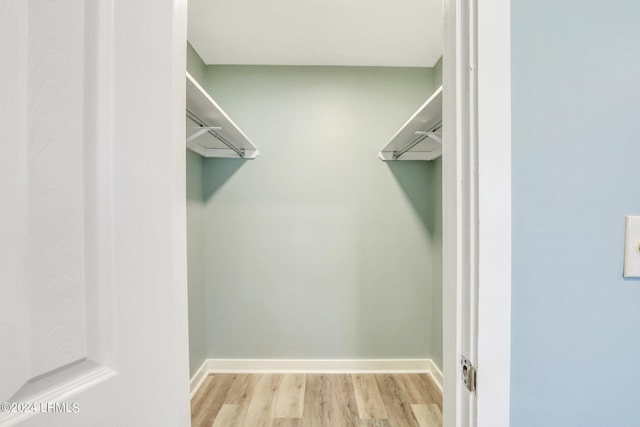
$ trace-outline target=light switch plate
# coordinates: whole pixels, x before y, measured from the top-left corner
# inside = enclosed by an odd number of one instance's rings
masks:
[[[640,277],[640,216],[626,216],[625,246],[624,263],[624,277]]]

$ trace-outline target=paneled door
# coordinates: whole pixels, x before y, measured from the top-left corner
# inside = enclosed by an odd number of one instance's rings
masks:
[[[124,0],[4,0],[0,1],[0,263],[0,425],[55,426],[189,426],[189,399],[187,334],[184,155],[184,90],[186,1]]]

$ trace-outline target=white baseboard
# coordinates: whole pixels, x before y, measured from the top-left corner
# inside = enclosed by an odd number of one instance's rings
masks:
[[[288,360],[278,359],[207,359],[198,370],[191,380],[191,397],[195,394],[207,375],[214,373],[299,373],[320,374],[370,373],[374,374],[391,373],[428,373],[438,388],[442,391],[442,373],[435,363],[430,359],[292,359]]]
[[[208,359],[210,372],[229,373],[351,373],[402,373],[415,372],[428,373],[434,365],[430,359],[291,359],[287,360],[275,359]]]
[[[190,384],[190,389],[191,399],[193,397],[204,381],[207,376],[211,373],[209,370],[209,360],[206,358],[201,366],[196,372],[191,379]]]
[[[430,365],[427,374],[429,374],[434,383],[437,387],[442,394],[443,388],[443,376],[442,372],[438,367],[432,359],[428,359]]]

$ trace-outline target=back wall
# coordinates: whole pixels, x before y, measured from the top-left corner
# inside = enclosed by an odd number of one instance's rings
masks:
[[[383,163],[376,153],[435,89],[433,69],[321,67],[207,66],[203,84],[212,96],[256,144],[262,153],[256,160],[208,159],[204,161],[205,268],[207,357],[220,358],[432,358],[441,367],[441,161]]]

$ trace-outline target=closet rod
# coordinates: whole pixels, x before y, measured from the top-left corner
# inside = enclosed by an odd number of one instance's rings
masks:
[[[224,144],[230,149],[239,155],[239,157],[244,158],[245,156],[245,150],[241,148],[238,148],[231,143],[200,119],[188,109],[186,109],[186,115],[193,121],[201,127],[208,128],[206,131]]]
[[[437,138],[437,139],[431,135],[436,132],[442,128],[442,120],[433,126],[428,131],[424,132],[415,132],[420,135],[406,146],[406,147],[401,150],[393,152],[393,159],[396,160],[400,158],[403,155],[425,139],[430,137],[440,144],[442,143],[441,139]]]

